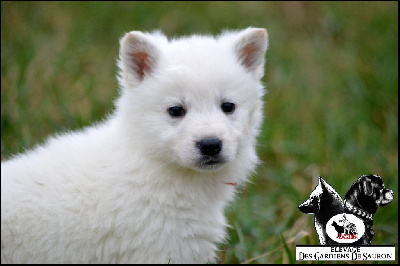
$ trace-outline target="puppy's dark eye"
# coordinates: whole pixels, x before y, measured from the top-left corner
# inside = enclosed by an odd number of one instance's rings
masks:
[[[235,105],[234,103],[226,102],[224,103],[222,103],[221,108],[224,113],[230,114],[234,112],[235,110]]]
[[[181,117],[185,115],[185,111],[182,107],[178,106],[173,106],[168,109],[169,115],[172,117],[177,117],[175,118]]]

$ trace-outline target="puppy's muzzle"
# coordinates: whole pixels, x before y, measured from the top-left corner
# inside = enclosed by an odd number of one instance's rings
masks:
[[[213,156],[218,155],[222,149],[222,142],[220,139],[216,138],[207,138],[201,140],[196,143],[196,146],[200,151],[202,155]]]

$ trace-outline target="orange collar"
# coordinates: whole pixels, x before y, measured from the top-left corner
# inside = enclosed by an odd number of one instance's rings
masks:
[[[236,186],[237,184],[237,182],[226,182],[228,183],[223,183],[227,185]]]

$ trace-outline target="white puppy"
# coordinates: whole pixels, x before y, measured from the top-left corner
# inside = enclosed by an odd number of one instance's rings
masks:
[[[260,81],[264,72],[264,55],[267,48],[267,34],[265,29],[249,28],[241,31],[226,31],[216,38],[196,35],[169,41],[161,32],[145,33],[134,31],[126,34],[120,41],[119,78],[121,89],[114,113],[103,122],[78,132],[64,134],[49,138],[45,144],[1,164],[1,263],[196,263],[215,262],[216,245],[226,237],[224,207],[233,198],[236,184],[244,184],[256,165],[257,159],[255,151],[256,139],[262,119],[262,103],[263,87]]]

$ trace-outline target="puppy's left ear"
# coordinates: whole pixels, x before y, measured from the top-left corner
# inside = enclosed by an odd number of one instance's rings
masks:
[[[372,182],[371,181],[369,178],[366,178],[366,179],[362,181],[362,185],[363,189],[365,195],[370,196],[374,195],[373,194]]]
[[[266,29],[260,28],[250,28],[241,32],[241,35],[238,40],[235,47],[235,51],[238,57],[240,63],[244,68],[250,72],[252,72],[257,79],[261,79],[264,74],[265,53],[267,49],[268,45],[268,35]]]
[[[138,31],[133,31],[126,34],[120,41],[120,65],[122,78],[126,80],[128,84],[134,87],[141,83],[145,78],[153,72],[158,62],[160,55],[159,49],[158,48],[152,39],[150,34],[146,34]]]

